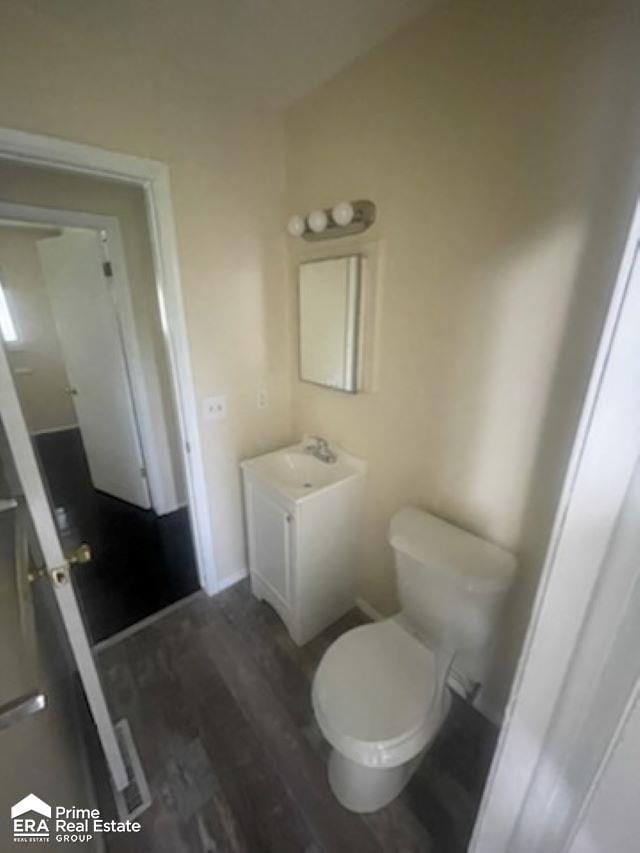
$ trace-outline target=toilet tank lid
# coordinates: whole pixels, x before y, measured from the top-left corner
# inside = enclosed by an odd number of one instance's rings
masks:
[[[505,590],[511,582],[516,566],[516,559],[512,554],[456,526],[417,508],[407,507],[396,513],[390,522],[389,541],[394,549],[432,568],[449,574],[453,580],[469,591],[488,592],[499,592]]]

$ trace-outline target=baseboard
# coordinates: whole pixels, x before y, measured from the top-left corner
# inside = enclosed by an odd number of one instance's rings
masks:
[[[493,723],[496,727],[501,728],[504,718],[504,708],[499,708],[489,700],[481,690],[474,702],[474,707],[485,717]]]
[[[379,621],[385,618],[382,614],[367,601],[365,599],[358,597],[355,602],[356,607],[360,610],[373,621]]]
[[[218,583],[217,588],[213,594],[219,593],[241,581],[248,576],[248,569],[243,568],[221,579]]]
[[[181,599],[144,618],[130,626],[105,639],[99,641],[91,646],[94,654],[98,654],[102,651],[137,633],[172,612],[185,606],[202,593],[201,589],[196,591]]]
[[[71,425],[66,425],[57,427],[35,430],[30,432],[30,436],[37,436],[62,432],[74,430],[79,430],[79,424],[73,424]]]
[[[476,686],[472,680],[454,667],[452,667],[448,679],[448,685],[452,690],[463,698],[467,699],[473,691]],[[495,708],[492,703],[488,702],[481,688],[472,701],[473,706],[484,716],[499,727],[502,721],[502,713]],[[363,598],[357,597],[355,603],[357,608],[373,621],[379,621],[385,618],[376,608]]]
[[[160,517],[176,512],[182,509],[188,508],[188,503],[184,502],[173,502],[168,504],[157,507],[154,506],[152,507],[156,515]]]

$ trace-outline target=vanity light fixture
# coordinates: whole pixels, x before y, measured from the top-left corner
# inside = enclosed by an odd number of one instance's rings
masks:
[[[376,217],[376,208],[373,202],[366,200],[346,201],[337,202],[332,208],[313,210],[306,217],[297,213],[291,217],[287,225],[287,231],[293,237],[301,237],[311,241],[337,238],[363,232],[372,225]]]
[[[326,212],[323,210],[318,209],[313,211],[308,215],[307,220],[308,225],[312,232],[319,234],[325,231],[329,222],[329,218]]]
[[[287,226],[287,230],[290,235],[294,237],[298,237],[302,236],[306,228],[306,224],[304,218],[301,216],[296,214],[291,217]]]
[[[338,225],[343,227],[348,225],[352,222],[355,213],[353,205],[347,201],[341,201],[332,208],[331,215],[334,222]]]

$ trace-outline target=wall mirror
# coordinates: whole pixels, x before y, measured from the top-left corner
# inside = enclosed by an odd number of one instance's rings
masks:
[[[358,392],[359,362],[359,341],[361,298],[361,280],[362,260],[361,255],[355,254],[342,257],[317,260],[301,263],[299,269],[299,375],[301,380],[350,393]]]

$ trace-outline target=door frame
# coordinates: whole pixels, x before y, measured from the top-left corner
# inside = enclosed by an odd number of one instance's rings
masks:
[[[214,543],[200,433],[197,401],[190,357],[168,167],[159,161],[111,151],[88,145],[13,129],[0,127],[0,157],[22,163],[81,174],[120,182],[139,187],[144,193],[156,284],[156,292],[178,414],[182,456],[186,475],[189,512],[200,584],[209,595],[214,594],[220,587],[214,552]]]
[[[120,224],[117,217],[74,211],[3,202],[0,198],[0,220],[12,220],[30,223],[87,229],[105,233],[109,258],[112,268],[112,278],[115,297],[112,301],[120,329],[135,415],[146,471],[152,507],[159,516],[174,511],[184,504],[178,493],[176,480],[174,476],[169,443],[164,423],[160,431],[153,417],[141,354],[140,342],[133,306],[130,278],[128,274]]]
[[[626,711],[605,714],[598,700],[599,678],[594,683],[592,671],[611,672],[615,661],[612,640],[621,633],[621,610],[606,606],[614,591],[605,560],[640,453],[640,201],[635,209],[600,340],[561,495],[538,589],[498,743],[469,849],[478,853],[516,853],[520,851],[567,850],[614,746],[623,735],[625,722],[640,684],[629,691],[628,677],[608,682],[611,707],[627,707]],[[598,734],[589,743],[589,762],[579,783],[559,805],[557,791],[562,790],[565,768],[585,765],[579,725],[588,718]],[[581,650],[588,631],[597,649],[592,670],[587,672]],[[640,570],[636,565],[625,568],[628,587],[638,579]],[[570,699],[580,694],[580,721]]]

